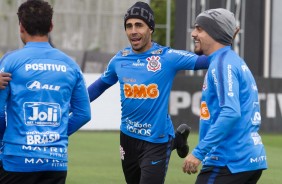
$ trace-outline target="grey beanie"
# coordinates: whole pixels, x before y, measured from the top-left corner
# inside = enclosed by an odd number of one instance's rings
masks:
[[[195,25],[196,24],[202,28],[215,40],[220,43],[224,45],[231,45],[233,40],[233,37],[235,33],[236,29],[236,21],[233,13],[226,9],[220,8],[216,8],[218,9],[213,9],[207,10],[203,12],[198,15],[195,21]]]

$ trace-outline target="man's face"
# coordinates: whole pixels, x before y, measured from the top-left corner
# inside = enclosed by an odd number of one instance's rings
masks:
[[[216,42],[208,33],[199,26],[197,25],[195,25],[195,26],[191,34],[191,35],[194,40],[194,52],[199,55],[201,55],[203,54],[208,56],[209,55],[213,52],[214,52],[214,45]]]
[[[125,26],[125,30],[129,41],[131,45],[134,52],[139,53],[147,51],[151,46],[151,37],[152,31],[148,26],[143,20],[134,18],[131,18],[127,20]]]

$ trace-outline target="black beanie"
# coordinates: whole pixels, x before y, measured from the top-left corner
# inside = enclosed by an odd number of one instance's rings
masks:
[[[126,25],[126,21],[131,18],[135,18],[143,20],[149,27],[150,29],[154,31],[155,26],[154,19],[154,13],[148,4],[144,2],[139,2],[141,1],[137,2],[134,5],[128,9],[124,17],[124,26]]]

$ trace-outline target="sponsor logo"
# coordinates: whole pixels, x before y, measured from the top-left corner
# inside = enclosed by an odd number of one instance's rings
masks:
[[[153,165],[156,165],[161,162],[162,162],[162,160],[159,160],[155,161],[151,161],[152,166]]]
[[[260,136],[257,132],[253,132],[252,134],[251,132],[251,136],[253,140],[254,144],[254,145],[258,145],[262,144],[262,141]]]
[[[202,89],[204,92],[207,88],[207,72],[204,79],[203,87],[202,85]]]
[[[196,55],[191,53],[190,53],[186,51],[177,50],[171,49],[167,52],[170,53],[174,53],[185,56],[189,56],[192,57]]]
[[[150,56],[152,57],[148,57],[146,60],[148,61],[147,67],[148,71],[152,71],[155,72],[161,69],[161,63],[159,62],[160,58],[159,56]]]
[[[247,65],[241,65],[241,67],[243,71],[244,72],[249,71],[249,67],[248,69]]]
[[[132,78],[129,78],[123,77],[123,82],[125,83],[129,82],[133,83],[136,82],[136,79]]]
[[[145,66],[145,63],[141,63],[139,59],[138,59],[136,63],[132,63],[133,66],[139,67],[142,66],[140,67]]]
[[[51,71],[62,72],[66,72],[67,70],[66,66],[64,65],[50,64],[46,64],[41,63],[37,64],[25,64],[25,70],[28,71],[32,70],[35,71]]]
[[[158,97],[159,96],[159,92],[157,84],[150,84],[147,86],[143,84],[139,85],[136,84],[132,85],[128,84],[124,84],[123,89],[124,87],[124,94],[126,98],[146,99],[149,98],[153,99]]]
[[[26,140],[28,145],[39,144],[44,144],[54,142],[60,139],[60,134],[56,132],[48,132],[50,131],[44,132],[40,132],[35,131],[31,132],[27,132],[26,135],[27,133]]]
[[[135,134],[146,136],[151,136],[151,129],[152,125],[148,123],[141,124],[141,123],[137,121],[133,121],[128,118],[126,118],[127,130],[128,131]]]
[[[29,146],[23,145],[22,148],[22,150],[26,150],[30,151],[41,152],[46,153],[46,152],[50,153],[50,156],[58,157],[62,158],[66,158],[68,154],[67,153],[67,148],[52,147],[44,146],[35,146],[27,145]]]
[[[252,118],[251,117],[252,125],[260,125],[261,123],[261,116],[260,112],[254,112],[254,114]]]
[[[26,85],[27,88],[32,91],[37,91],[41,89],[44,90],[48,90],[59,91],[60,87],[61,86],[56,86],[48,84],[42,84],[38,81],[29,81]]]
[[[231,71],[232,67],[231,65],[227,65],[228,77],[228,96],[233,97],[234,95],[233,90],[233,86],[232,73],[232,69]]]
[[[24,112],[24,120],[26,125],[31,126],[58,126],[60,125],[61,115],[61,110],[60,105],[56,103],[34,102],[26,102],[23,104]]]
[[[218,84],[218,81],[215,73],[215,69],[212,69],[211,71],[214,82],[214,83],[217,87]]]
[[[210,113],[207,105],[205,101],[202,101],[201,103],[200,118],[204,120],[209,120],[210,118]]]
[[[266,161],[267,157],[265,156],[257,156],[259,157],[250,158],[250,163],[256,163]]]
[[[54,159],[40,158],[25,158],[24,161],[25,164],[30,164],[34,165],[38,164],[42,165],[40,164],[51,164],[52,167],[67,167],[67,163],[64,161]]]
[[[157,49],[159,50],[152,51],[151,54],[161,54],[162,53],[162,49]]]

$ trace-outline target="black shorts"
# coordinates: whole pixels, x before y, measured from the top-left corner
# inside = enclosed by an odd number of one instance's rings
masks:
[[[217,167],[207,166],[203,166],[198,176],[195,184],[256,184],[260,177],[262,173],[262,170],[249,171],[245,172],[235,173],[231,173],[228,167]]]
[[[120,151],[123,171],[127,184],[164,184],[167,169],[171,153],[171,140],[166,143],[152,143],[145,141],[133,138],[124,134],[121,131],[120,136]]]
[[[5,171],[3,168],[3,166],[0,166],[0,183],[3,184],[65,184],[66,179],[67,175],[67,171],[50,171],[30,172],[13,172]]]

